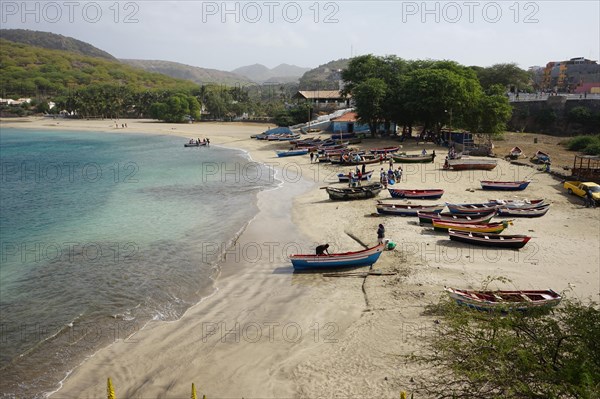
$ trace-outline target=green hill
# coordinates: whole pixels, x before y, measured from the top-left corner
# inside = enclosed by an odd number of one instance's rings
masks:
[[[22,29],[2,29],[0,32],[0,38],[14,42],[40,47],[52,50],[61,50],[76,53],[87,56],[103,58],[109,60],[116,61],[116,57],[87,43],[73,38],[54,33],[37,31]]]
[[[11,97],[33,96],[37,94],[48,95],[53,95],[80,88],[93,84],[103,84],[124,86],[136,91],[147,89],[188,89],[195,86],[192,82],[180,79],[176,79],[157,73],[147,72],[118,62],[96,57],[87,56],[67,51],[47,49],[0,39],[0,96],[4,98]]]
[[[341,78],[340,70],[346,69],[351,59],[339,59],[341,60],[332,61],[322,65],[307,72],[300,78],[300,90],[335,90],[339,88],[339,81]]]
[[[176,78],[191,80],[199,85],[212,83],[228,85],[232,86],[238,84],[250,84],[251,80],[243,76],[238,75],[234,73],[211,69],[196,67],[174,62],[166,61],[152,60],[121,59],[120,61],[131,66],[143,69],[150,72],[155,72]]]

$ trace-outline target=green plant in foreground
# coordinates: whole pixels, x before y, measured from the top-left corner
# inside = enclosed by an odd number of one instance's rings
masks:
[[[431,365],[436,380],[424,383],[423,390],[437,398],[582,398],[589,399],[600,398],[600,312],[596,303],[586,304],[573,300],[564,299],[561,305],[550,313],[542,311],[523,314],[518,312],[505,314],[479,312],[462,307],[449,299],[444,299],[429,308],[427,312],[441,316],[436,331],[427,337],[428,353],[413,357],[418,361]]]

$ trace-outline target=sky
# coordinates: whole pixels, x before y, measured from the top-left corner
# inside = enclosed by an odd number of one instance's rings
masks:
[[[448,59],[467,65],[489,66],[498,63],[515,62],[522,68],[578,57],[600,59],[600,1],[501,1],[472,0],[458,1],[282,1],[277,0],[229,2],[221,1],[74,1],[70,0],[42,1],[0,0],[0,27],[53,32],[85,41],[119,58],[166,60],[202,67],[229,71],[241,66],[259,63],[271,68],[283,63],[312,68],[332,60],[365,54],[384,55],[393,54],[405,59]]]

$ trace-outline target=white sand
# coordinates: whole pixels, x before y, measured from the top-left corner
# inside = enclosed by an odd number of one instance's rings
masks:
[[[600,209],[583,209],[581,200],[566,196],[560,182],[531,168],[514,166],[502,160],[494,171],[453,172],[441,170],[442,148],[435,164],[404,165],[405,173],[399,188],[444,188],[443,202],[476,202],[494,198],[544,198],[553,205],[543,218],[517,219],[506,234],[529,234],[534,237],[522,251],[472,248],[451,243],[445,235],[417,225],[418,218],[372,217],[376,201],[332,202],[320,187],[333,180],[340,167],[309,164],[308,157],[276,158],[273,149],[285,149],[290,145],[267,143],[249,139],[249,135],[265,131],[266,125],[204,123],[192,125],[174,125],[127,119],[128,129],[114,129],[114,122],[35,119],[28,122],[2,121],[2,127],[172,134],[184,137],[210,137],[212,145],[225,145],[249,151],[254,160],[272,164],[284,181],[281,188],[259,193],[259,212],[228,255],[216,284],[219,292],[190,309],[183,318],[175,322],[152,322],[128,340],[119,340],[96,354],[71,374],[54,397],[103,398],[107,376],[112,378],[118,397],[188,397],[192,381],[207,397],[398,397],[400,390],[411,390],[426,374],[406,361],[406,356],[420,346],[420,337],[433,326],[432,318],[421,315],[425,305],[438,300],[444,285],[476,289],[487,276],[505,276],[513,281],[509,284],[492,283],[491,288],[553,289],[574,297],[600,299]],[[328,242],[337,250],[355,250],[361,247],[344,232],[352,233],[367,243],[375,243],[377,224],[384,223],[388,237],[399,243],[396,251],[385,252],[373,268],[398,272],[396,276],[357,278],[326,278],[318,274],[293,275],[283,247],[288,246],[287,253],[294,252],[296,243],[309,251],[318,243]],[[534,180],[526,191],[514,193],[483,192],[478,180],[514,180],[527,178]],[[384,141],[367,141],[365,147],[390,145]],[[390,197],[383,192],[379,199]]]

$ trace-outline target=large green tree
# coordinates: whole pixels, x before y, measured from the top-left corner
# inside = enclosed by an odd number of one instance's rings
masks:
[[[369,78],[354,87],[353,94],[359,121],[368,124],[371,134],[375,136],[378,126],[383,119],[383,104],[385,100],[387,90],[387,86],[383,79],[377,78]]]

